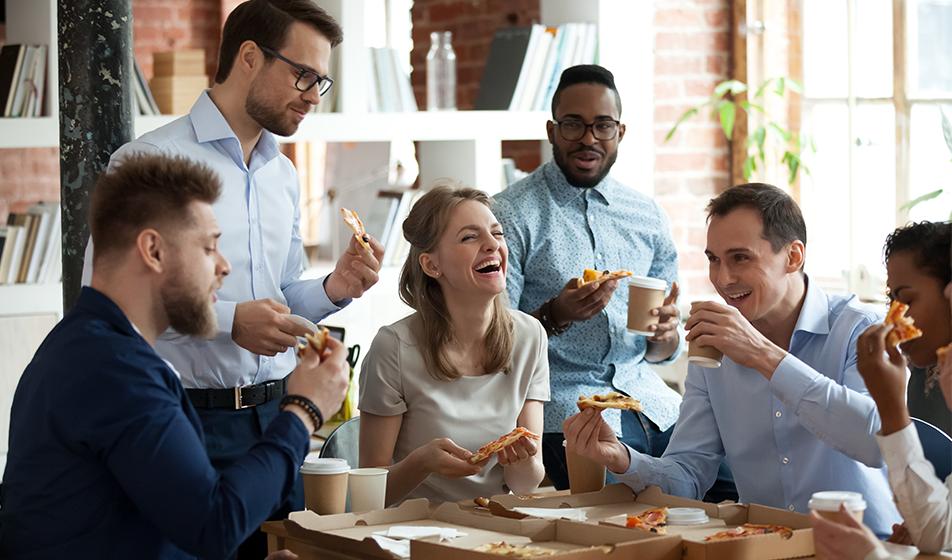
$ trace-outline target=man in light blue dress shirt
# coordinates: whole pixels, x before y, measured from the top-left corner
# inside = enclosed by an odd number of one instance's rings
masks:
[[[806,228],[798,206],[784,191],[768,185],[752,184],[733,187],[710,202],[706,253],[710,263],[710,280],[729,306],[707,301],[693,306],[686,340],[718,348],[724,355],[721,368],[711,369],[690,364],[680,418],[665,453],[660,459],[644,455],[619,443],[600,415],[590,409],[567,420],[564,427],[568,448],[604,464],[636,492],[653,484],[674,495],[699,498],[713,482],[721,459],[727,457],[741,500],[805,513],[812,493],[826,489],[862,492],[868,504],[864,520],[880,535],[887,535],[899,516],[892,502],[883,461],[874,436],[880,425],[878,413],[856,368],[856,340],[867,327],[883,316],[862,306],[855,297],[826,294],[804,274]]]
[[[606,411],[609,426],[639,450],[660,456],[678,416],[680,396],[663,382],[646,362],[665,363],[678,357],[681,345],[675,287],[661,309],[657,334],[651,338],[627,333],[627,289],[617,290],[618,280],[577,288],[574,278],[587,268],[602,270],[626,269],[638,275],[663,279],[671,287],[677,279],[677,255],[664,212],[654,200],[608,177],[626,128],[621,122],[621,102],[610,71],[596,65],[581,65],[564,70],[552,102],[553,121],[547,123],[554,159],[495,197],[493,210],[503,227],[510,253],[507,286],[511,305],[540,319],[548,334],[552,400],[545,407],[543,454],[547,474],[558,489],[568,488],[562,440],[562,421],[577,411],[577,397],[619,390],[642,401],[643,413]]]
[[[245,454],[279,413],[278,404],[285,390],[285,379],[295,366],[296,337],[309,331],[288,317],[291,312],[316,322],[342,308],[376,283],[383,247],[368,235],[373,255],[358,245],[354,239],[329,276],[314,280],[301,280],[306,263],[300,232],[299,179],[291,161],[280,153],[275,135],[290,136],[334,82],[327,75],[332,48],[342,41],[342,31],[335,20],[310,0],[252,0],[236,6],[224,24],[215,84],[198,98],[189,114],[120,148],[111,158],[110,166],[119,165],[128,154],[144,152],[186,156],[210,167],[222,179],[223,191],[213,208],[222,230],[220,250],[233,267],[217,294],[217,333],[209,340],[166,333],[155,345],[160,355],[174,365],[202,422],[208,451],[216,468],[224,468]],[[299,480],[289,504],[277,513],[304,507]],[[86,274],[91,272],[91,251],[87,249]],[[263,558],[261,544],[249,557]]]

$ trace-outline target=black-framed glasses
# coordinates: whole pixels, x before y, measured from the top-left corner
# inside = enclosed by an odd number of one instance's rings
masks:
[[[302,92],[306,92],[318,85],[318,95],[323,96],[330,89],[334,82],[329,76],[322,76],[298,63],[286,58],[276,51],[261,45],[257,45],[261,50],[268,55],[278,59],[296,69],[298,73],[294,88]]]
[[[582,139],[589,128],[591,128],[594,139],[602,141],[608,141],[614,139],[618,132],[620,121],[612,119],[600,119],[588,124],[579,119],[570,118],[559,121],[553,121],[559,129],[560,134],[565,141],[577,141]]]

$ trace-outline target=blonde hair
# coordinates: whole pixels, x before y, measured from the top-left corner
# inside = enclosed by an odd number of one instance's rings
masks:
[[[488,194],[476,189],[448,184],[442,184],[433,188],[415,203],[403,225],[404,236],[410,245],[410,251],[402,270],[399,285],[399,293],[401,300],[418,312],[423,331],[417,333],[418,343],[428,370],[438,380],[454,380],[462,375],[448,358],[447,347],[454,339],[452,323],[440,285],[435,279],[425,274],[420,263],[421,254],[433,251],[449,222],[452,211],[464,202],[473,201],[491,207]],[[501,371],[509,373],[511,365],[513,323],[504,291],[495,297],[493,303],[493,316],[485,336],[485,350],[483,368],[486,373]]]

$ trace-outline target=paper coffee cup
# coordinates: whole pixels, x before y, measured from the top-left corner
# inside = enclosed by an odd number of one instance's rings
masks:
[[[842,504],[846,509],[858,522],[862,523],[865,510],[867,506],[862,494],[856,492],[842,491],[823,491],[814,493],[808,503],[808,507],[822,517],[837,522],[841,521],[839,509]]]
[[[575,494],[598,491],[602,489],[605,485],[606,473],[606,467],[595,462],[585,457],[572,452],[566,448],[565,453],[570,486],[570,493]],[[563,440],[563,448],[567,445]]]
[[[300,471],[304,488],[306,508],[320,515],[341,513],[345,511],[347,492],[349,466],[345,459],[329,458],[321,458],[305,462]]]
[[[380,468],[360,468],[350,470],[348,484],[350,496],[350,512],[362,512],[383,509],[385,505],[388,469]]]
[[[694,341],[690,341],[688,351],[688,361],[707,368],[718,368],[722,365],[721,361],[724,354],[712,346],[702,345]],[[691,303],[691,313],[693,313],[696,305],[704,302],[700,301],[696,301]]]
[[[660,317],[651,315],[651,310],[663,306],[667,283],[661,279],[639,276],[632,276],[629,281],[628,287],[629,291],[627,328],[630,333],[646,336],[654,336],[655,332],[648,329],[652,325],[657,325]]]

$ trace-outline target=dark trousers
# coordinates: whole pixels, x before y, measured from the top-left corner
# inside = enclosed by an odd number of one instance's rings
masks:
[[[622,411],[622,433],[619,440],[638,452],[655,457],[660,457],[666,449],[674,427],[662,431],[649,419],[644,414],[630,411]],[[569,489],[569,484],[565,454],[563,443],[564,437],[563,433],[544,433],[542,442],[543,458],[546,473],[557,490]],[[726,500],[737,500],[737,494],[732,475],[726,463],[722,462],[714,485],[704,497],[704,501],[717,503]],[[617,481],[609,472],[607,482],[612,483]]]
[[[241,410],[213,409],[196,409],[203,425],[206,447],[213,466],[217,469],[225,468],[247,453],[252,446],[257,443],[270,423],[279,414],[279,399],[275,399],[267,403],[254,407]],[[255,531],[239,548],[236,556],[237,560],[263,560],[267,555],[267,542],[266,535],[260,531]],[[290,495],[283,505],[268,518],[272,520],[286,519],[289,512],[303,509],[303,487],[299,476]]]

